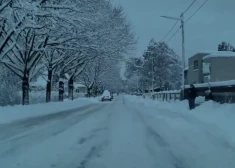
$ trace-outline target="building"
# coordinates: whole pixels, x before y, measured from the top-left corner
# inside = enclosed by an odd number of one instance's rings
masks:
[[[203,70],[202,72],[203,64],[203,57],[207,56],[208,55],[212,53],[210,52],[200,52],[196,54],[188,59],[188,64],[187,81],[188,83],[186,84],[191,84],[204,83],[203,78]]]
[[[223,51],[212,51],[208,52],[200,52],[196,54],[188,59],[188,70],[184,72],[187,74],[186,80],[186,84],[197,84],[204,83],[209,81],[212,82],[219,81],[234,80],[235,78],[234,71],[235,73],[235,52]]]
[[[203,58],[203,72],[204,82],[214,82],[223,81],[234,80],[235,78],[235,52],[215,52],[217,53],[212,53],[209,55],[208,55]]]
[[[46,90],[47,81],[45,77],[41,76],[39,76],[35,81],[31,82],[30,83],[30,90],[33,91],[41,91]]]
[[[74,83],[74,88],[76,92],[81,93],[87,93],[87,87],[85,85],[78,83]]]

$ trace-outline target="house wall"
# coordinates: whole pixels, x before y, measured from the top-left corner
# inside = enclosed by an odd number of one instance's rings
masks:
[[[85,87],[78,87],[75,89],[79,91],[79,93],[87,93],[87,88]]]
[[[204,53],[200,53],[198,54],[197,54],[193,56],[188,59],[188,69],[187,80],[188,84],[193,84],[204,83],[204,79],[203,72],[202,67],[203,69],[203,57],[209,54]],[[198,69],[196,70],[194,70],[194,61],[198,61]]]
[[[210,82],[222,81],[231,80],[235,80],[235,57],[212,57],[204,60],[205,63],[210,63],[211,65],[211,71],[210,78]]]

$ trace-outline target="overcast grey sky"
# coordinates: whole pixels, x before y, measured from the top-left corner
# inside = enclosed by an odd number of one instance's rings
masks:
[[[235,12],[234,8],[235,4],[235,0],[209,0],[185,25],[185,42],[186,58],[192,56],[195,52],[202,51],[211,51],[217,50],[217,45],[222,41],[226,41],[230,43],[235,46]],[[139,40],[138,44],[138,48],[136,52],[136,56],[142,55],[152,37],[159,41],[161,40],[174,24],[176,21],[167,19],[159,17],[162,15],[172,16],[176,17],[180,16],[181,12],[185,11],[187,7],[191,4],[193,0],[110,0],[116,5],[120,4],[123,6],[128,18],[131,22],[135,32]],[[168,43],[175,51],[177,53],[181,56],[181,31],[179,31],[175,37]],[[185,19],[192,15],[197,9],[205,0],[197,0],[194,4],[188,11],[185,15]],[[179,26],[179,22],[178,24],[169,35],[166,39],[167,40],[172,36]]]

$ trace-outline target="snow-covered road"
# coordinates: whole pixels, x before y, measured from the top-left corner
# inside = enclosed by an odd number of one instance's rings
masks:
[[[81,107],[77,109],[19,121],[9,124],[4,124],[0,125],[0,168],[104,168],[203,168],[235,168],[235,146],[216,125],[212,125],[203,122],[190,115],[182,115],[165,110],[151,109],[147,109],[140,104],[130,101],[124,97],[120,96],[115,98],[113,102],[104,102],[92,105]]]

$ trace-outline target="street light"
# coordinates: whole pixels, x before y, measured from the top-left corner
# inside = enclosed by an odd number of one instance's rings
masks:
[[[182,72],[182,84],[183,88],[182,97],[184,100],[184,92],[185,88],[184,79],[185,81],[184,77],[185,63],[185,46],[184,31],[184,23],[183,12],[180,17],[181,18],[166,16],[160,16],[167,19],[178,20],[182,21],[181,22],[182,36],[182,65],[183,63]]]

